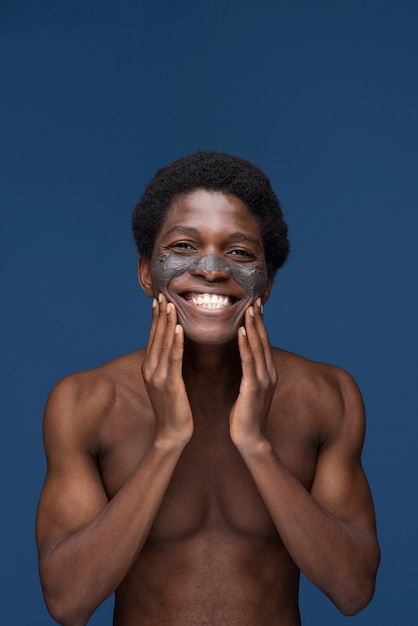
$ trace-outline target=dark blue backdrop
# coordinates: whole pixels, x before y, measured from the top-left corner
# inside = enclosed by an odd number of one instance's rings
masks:
[[[2,322],[1,326],[3,434],[1,459],[2,489],[2,538],[0,623],[14,626],[46,626],[52,623],[44,607],[37,575],[33,525],[37,500],[45,471],[41,437],[42,406],[55,380],[75,370],[89,368],[146,343],[150,304],[136,285],[136,256],[128,225],[131,209],[157,167],[198,148],[224,150],[247,157],[267,171],[285,209],[293,246],[290,260],[278,277],[266,314],[272,343],[348,369],[360,383],[369,413],[364,462],[375,497],[383,556],[375,600],[350,625],[412,626],[417,623],[416,584],[417,404],[416,400],[417,306],[417,28],[417,2],[229,0],[219,1],[38,1],[2,0],[0,7],[1,119],[1,183]],[[305,581],[300,595],[305,626],[337,626],[347,622],[321,594]],[[91,619],[91,624],[111,624],[111,601]]]

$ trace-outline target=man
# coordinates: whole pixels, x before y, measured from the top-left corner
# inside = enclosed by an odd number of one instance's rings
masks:
[[[44,434],[48,468],[37,517],[40,574],[47,606],[53,618],[63,625],[83,626],[100,603],[115,591],[114,626],[246,626],[299,626],[298,589],[300,570],[330,598],[345,616],[355,614],[372,599],[379,556],[372,499],[360,462],[364,431],[364,411],[359,391],[348,373],[270,346],[263,320],[263,305],[268,299],[276,270],[285,262],[288,251],[287,230],[278,201],[265,175],[247,161],[221,153],[198,152],[157,171],[133,214],[133,227],[140,256],[137,275],[142,289],[153,299],[151,328],[147,347],[99,367],[64,379],[52,391],[45,411]]]

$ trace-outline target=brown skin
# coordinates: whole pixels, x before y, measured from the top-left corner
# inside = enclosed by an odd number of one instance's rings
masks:
[[[227,273],[196,270],[174,278],[161,293],[151,270],[157,256],[169,249],[181,254],[213,254],[238,263],[265,262],[259,225],[240,199],[199,189],[174,203],[157,238],[152,261],[139,260],[139,280],[147,295],[155,297],[148,347],[92,370],[65,378],[52,391],[45,411],[44,432],[48,470],[38,509],[37,525],[40,571],[46,602],[51,615],[63,626],[83,626],[104,599],[116,592],[114,626],[247,626],[299,626],[298,595],[299,569],[348,616],[361,610],[372,598],[379,556],[372,499],[360,460],[364,434],[364,409],[357,386],[344,370],[317,363],[270,346],[263,321],[261,302],[267,301],[272,281],[260,297],[250,297]],[[189,291],[234,296],[235,305],[210,312],[185,301],[181,294]],[[193,226],[196,232],[189,235],[175,231],[177,225]]]

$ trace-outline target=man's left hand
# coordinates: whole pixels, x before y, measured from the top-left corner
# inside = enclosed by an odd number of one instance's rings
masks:
[[[230,415],[230,437],[239,450],[265,441],[265,433],[267,418],[277,383],[277,373],[274,363],[270,344],[263,320],[261,299],[260,298],[245,312],[245,327],[241,327],[238,332],[238,342],[242,365],[242,378],[238,396],[232,408]]]

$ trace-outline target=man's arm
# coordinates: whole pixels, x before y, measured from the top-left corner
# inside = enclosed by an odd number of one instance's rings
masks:
[[[186,394],[180,392],[177,379],[181,374],[183,342],[181,330],[176,332],[176,319],[174,310],[168,316],[165,302],[154,307],[150,338],[143,371],[154,410],[161,412],[156,417],[156,436],[152,446],[116,495],[109,502],[105,492],[98,467],[89,450],[91,440],[97,433],[86,427],[95,412],[107,411],[111,399],[105,387],[99,385],[99,389],[90,389],[88,407],[80,399],[80,385],[74,377],[64,380],[53,390],[46,407],[44,425],[44,437],[48,466],[47,474],[38,509],[37,520],[37,533],[40,575],[46,602],[51,615],[62,625],[84,626],[92,613],[119,585],[130,569],[142,548],[182,451],[192,433],[191,413]]]
[[[265,424],[275,385],[274,365],[259,306],[255,306],[255,315],[246,314],[246,334],[239,337],[243,369],[243,382],[239,397],[231,415],[231,436],[253,477],[290,556],[307,577],[325,593],[345,615],[355,614],[369,602],[374,592],[375,577],[379,561],[379,550],[376,537],[374,510],[370,491],[361,466],[360,458],[364,437],[364,411],[361,397],[355,384],[347,374],[340,370],[336,384],[341,398],[339,414],[335,415],[335,427],[319,452],[313,484],[310,493],[278,458],[265,435]]]

